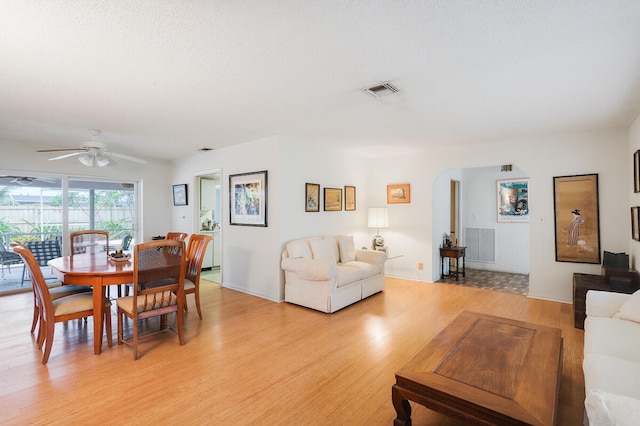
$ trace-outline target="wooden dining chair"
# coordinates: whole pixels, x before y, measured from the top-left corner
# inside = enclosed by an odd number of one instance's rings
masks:
[[[160,330],[141,336],[145,337],[172,329],[168,325],[167,317],[169,313],[175,313],[175,319],[180,345],[185,343],[183,330],[184,316],[184,290],[185,246],[184,241],[169,240],[165,239],[152,241],[134,246],[134,270],[133,295],[117,299],[118,325],[118,344],[126,344],[133,347],[134,359],[139,359],[138,343],[141,337],[139,331],[139,321],[144,319],[160,316]],[[132,320],[133,332],[132,339],[124,341],[123,324],[125,316]]]
[[[37,338],[38,349],[44,349],[42,364],[47,364],[53,343],[56,323],[93,316],[93,295],[89,292],[82,292],[58,298],[54,300],[39,266],[30,250],[23,245],[14,245],[13,250],[21,256],[32,277],[33,288],[37,299],[40,321],[40,326]],[[112,344],[110,302],[105,298],[104,317],[97,320],[105,321],[105,327],[109,348]]]
[[[89,253],[107,252],[109,245],[109,234],[107,231],[97,230],[84,230],[70,233],[70,255],[73,256],[78,254]]]
[[[109,244],[109,235],[108,231],[98,230],[84,230],[70,233],[70,252],[71,256],[88,253],[100,253],[104,252],[108,256]],[[122,289],[124,285],[117,285],[117,296],[122,297]],[[107,296],[110,296],[110,288],[107,286]]]
[[[89,286],[67,285],[62,285],[58,287],[49,288],[49,292],[52,300],[56,300],[68,296],[81,293],[91,293],[93,289]],[[36,291],[34,286],[33,291],[34,306],[31,332],[33,334],[37,325],[38,325],[40,316],[40,309],[38,305],[38,299],[36,296]],[[12,250],[16,247],[21,247],[27,250],[27,247],[21,243],[17,242],[11,242],[10,246]],[[40,327],[37,334],[40,335],[42,331]],[[13,253],[20,257],[22,263],[22,258],[18,253]],[[35,261],[40,266],[37,260]]]
[[[205,253],[208,245],[212,240],[212,236],[210,235],[193,234],[189,239],[186,256],[187,262],[184,286],[185,297],[189,294],[194,294],[195,296],[196,307],[200,320],[202,319],[199,290],[199,284],[202,265]],[[185,310],[189,310],[187,304],[185,299]]]
[[[170,240],[185,241],[188,235],[187,233],[175,232],[168,232],[166,235],[165,239]]]

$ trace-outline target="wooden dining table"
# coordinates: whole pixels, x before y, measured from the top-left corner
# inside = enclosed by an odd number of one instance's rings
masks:
[[[65,256],[53,259],[48,262],[53,275],[61,281],[64,285],[69,284],[93,286],[94,343],[94,353],[100,355],[102,348],[104,300],[106,286],[133,283],[133,257],[126,261],[115,261],[109,258],[106,252],[93,253],[77,254],[73,256]]]

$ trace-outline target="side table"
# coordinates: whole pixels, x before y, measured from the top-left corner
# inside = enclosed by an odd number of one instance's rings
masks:
[[[589,274],[573,273],[573,298],[574,328],[584,329],[584,322],[586,318],[586,294],[588,290],[594,290],[614,292],[630,294],[638,289],[634,287],[620,288],[616,286],[612,287],[608,285],[604,275],[595,275]]]
[[[448,258],[450,263],[450,259],[456,259],[456,268],[455,272],[451,271],[451,267],[448,275],[456,277],[456,282],[459,278],[460,272],[459,267],[460,261],[459,263],[458,259],[462,258],[462,276],[465,277],[465,257],[466,247],[459,247],[454,246],[450,247],[440,247],[441,273],[441,279],[445,278],[444,277],[444,259]]]

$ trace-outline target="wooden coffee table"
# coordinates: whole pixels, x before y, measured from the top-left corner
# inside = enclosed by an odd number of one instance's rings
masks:
[[[482,314],[465,311],[441,332],[396,374],[396,382],[392,389],[392,401],[397,414],[394,425],[411,425],[411,411],[410,400],[447,415],[472,424],[491,425],[527,424],[532,425],[554,425],[556,420],[556,412],[562,365],[562,337],[559,329]]]

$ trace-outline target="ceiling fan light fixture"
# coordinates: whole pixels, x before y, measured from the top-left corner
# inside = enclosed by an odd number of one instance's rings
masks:
[[[94,157],[94,160],[95,166],[99,167],[103,167],[108,165],[110,162],[108,158],[101,155],[98,155]]]
[[[89,154],[87,153],[79,156],[78,159],[83,165],[90,167],[95,167],[95,158]]]

